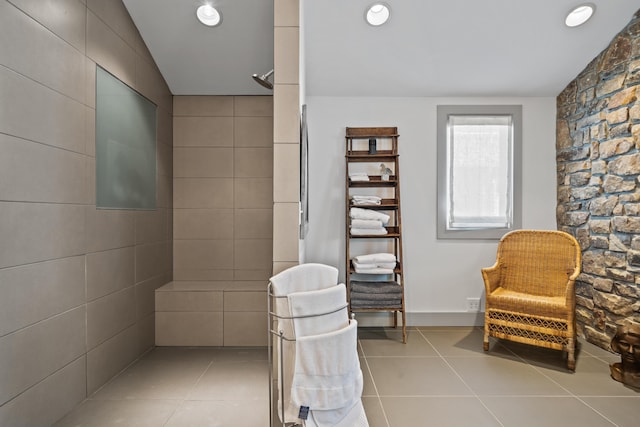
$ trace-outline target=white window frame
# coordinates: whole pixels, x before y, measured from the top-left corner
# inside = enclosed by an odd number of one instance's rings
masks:
[[[506,232],[521,228],[522,184],[522,105],[438,105],[437,110],[437,166],[438,192],[437,235],[438,239],[500,239]],[[489,118],[499,116],[509,117],[511,122],[509,169],[506,183],[508,196],[507,219],[501,224],[488,222],[484,226],[481,219],[477,224],[464,224],[456,226],[453,222],[450,205],[452,200],[451,187],[451,170],[452,152],[450,145],[449,129],[450,117],[471,116],[479,118],[485,116]]]

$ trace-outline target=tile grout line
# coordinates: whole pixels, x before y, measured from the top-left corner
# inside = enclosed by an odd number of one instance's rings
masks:
[[[500,426],[504,427],[504,425],[498,417],[491,411],[477,394],[467,383],[462,377],[449,363],[442,355],[437,349],[428,339],[422,332],[419,328],[418,331],[420,334],[442,360],[454,373],[463,383],[477,400],[488,412],[499,424]]]
[[[568,393],[570,397],[574,398],[609,422],[615,427],[619,427],[616,423],[611,420],[599,411],[591,406],[578,395],[574,394],[569,389],[565,387],[534,365],[530,363],[525,359],[521,357],[510,349],[502,346],[526,364],[530,366],[537,372]],[[603,360],[599,359],[595,356],[589,356],[595,358],[604,362]],[[574,373],[575,376],[575,370]]]
[[[370,378],[380,407],[387,426],[387,427],[391,427],[385,410],[382,404],[381,398],[376,385],[363,347],[360,339],[358,339],[358,345],[360,348]]]
[[[178,403],[165,422],[164,421],[163,427],[167,425],[172,419],[175,415],[180,407],[185,405],[185,403],[193,392],[193,388],[199,383],[214,362],[214,360],[211,360],[198,377],[193,383],[189,389],[187,393],[185,393],[184,397],[178,401]]]

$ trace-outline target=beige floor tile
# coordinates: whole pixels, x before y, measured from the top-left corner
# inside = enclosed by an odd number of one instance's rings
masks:
[[[146,360],[142,359],[133,365],[93,395],[92,398],[97,400],[132,399],[185,399],[205,371],[210,362],[209,360],[191,360],[185,363],[179,360]]]
[[[190,392],[187,398],[191,400],[217,400],[234,401],[239,400],[245,403],[259,401],[267,402],[268,398],[268,369],[266,361],[245,361],[212,363]]]
[[[469,389],[442,359],[433,357],[384,357],[367,359],[375,385],[380,396],[456,396],[473,395]]]
[[[404,398],[382,397],[382,405],[389,422],[389,427],[396,427],[430,425],[439,427],[500,426],[498,421],[476,397],[408,397]]]
[[[163,400],[89,400],[82,403],[73,411],[56,423],[53,427],[114,427],[125,426],[148,427],[163,427],[178,405],[180,401]]]
[[[635,396],[631,397],[586,397],[582,399],[585,403],[613,422],[620,427],[637,427],[640,417],[640,391]]]
[[[533,427],[546,426],[550,427],[561,426],[602,427],[616,426],[603,417],[575,397],[553,397],[543,396],[539,397],[529,396],[518,397],[510,396],[497,396],[495,397],[482,397],[481,399],[488,408],[502,423],[506,427]]]
[[[434,357],[438,355],[433,348],[417,330],[407,330],[407,342],[403,345],[402,338],[402,333],[401,329],[378,328],[361,328],[359,331],[359,337],[363,353],[366,357],[393,356],[409,356]]]
[[[269,427],[268,415],[268,403],[265,401],[253,402],[233,401],[207,401],[186,401],[182,403],[164,426],[165,427],[217,427],[236,426]]]
[[[465,357],[486,356],[490,354],[483,351],[483,332],[476,329],[459,329],[454,331],[436,330],[420,330],[420,332],[441,356],[460,356]]]
[[[388,423],[379,398],[377,397],[363,397],[362,401],[369,424],[369,427],[389,427]]]
[[[569,395],[566,390],[530,365],[516,358],[500,357],[466,357],[462,358],[448,358],[447,361],[455,371],[476,394],[481,396],[498,395],[552,395],[556,396]]]
[[[575,374],[568,371],[559,371],[551,369],[541,369],[541,372],[548,376],[570,392],[578,396],[640,396],[639,392],[626,387],[621,383],[610,378],[610,369],[609,364],[597,358],[589,357],[582,357],[577,361]],[[638,414],[640,417],[640,408]]]

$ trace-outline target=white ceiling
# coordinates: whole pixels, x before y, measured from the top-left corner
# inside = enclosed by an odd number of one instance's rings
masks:
[[[583,0],[383,0],[391,7],[391,20],[381,27],[372,27],[364,22],[364,8],[374,0],[301,0],[301,44],[306,95],[314,96],[555,96],[596,56],[631,19],[640,6],[638,0],[588,0],[596,6],[596,14],[586,25],[571,29],[564,25],[564,17],[572,7],[581,4]],[[271,94],[251,79],[253,73],[263,74],[273,68],[273,0],[212,0],[223,14],[223,23],[217,28],[207,28],[195,20],[195,7],[205,0],[123,0],[174,95],[234,95]]]

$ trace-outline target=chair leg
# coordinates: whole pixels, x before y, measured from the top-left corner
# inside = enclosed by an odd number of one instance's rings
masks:
[[[484,351],[488,351],[489,349],[489,332],[488,327],[489,326],[485,325],[484,332],[483,347]]]
[[[571,338],[570,338],[568,342],[567,351],[568,351],[567,364],[568,369],[572,371],[575,371],[575,351],[576,343],[575,339]]]

